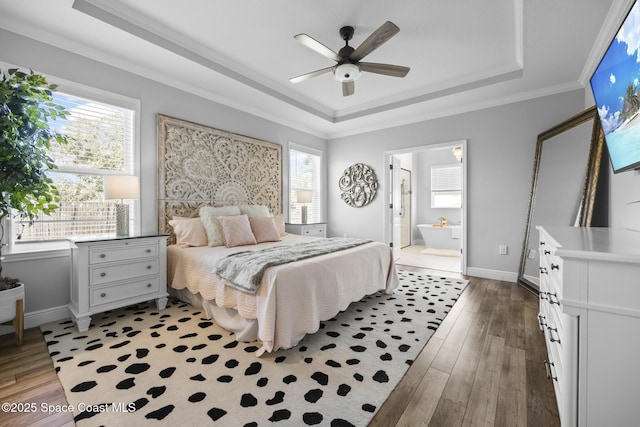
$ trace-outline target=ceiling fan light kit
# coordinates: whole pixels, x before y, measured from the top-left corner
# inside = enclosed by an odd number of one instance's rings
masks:
[[[336,65],[333,70],[334,78],[341,82],[345,82],[354,81],[358,79],[361,75],[361,69],[358,64],[348,63],[341,63],[343,64]]]
[[[306,46],[326,57],[337,62],[337,65],[314,71],[291,78],[291,83],[297,83],[332,71],[334,79],[342,83],[343,96],[348,96],[354,94],[354,81],[360,77],[363,72],[367,72],[396,77],[405,77],[409,71],[409,67],[388,64],[368,63],[359,61],[379,47],[400,31],[393,22],[387,21],[370,35],[356,50],[348,44],[354,33],[354,28],[350,26],[343,26],[339,32],[341,37],[345,42],[345,46],[337,53],[306,34],[299,34],[293,37]]]

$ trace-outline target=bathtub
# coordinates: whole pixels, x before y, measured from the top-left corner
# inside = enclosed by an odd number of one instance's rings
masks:
[[[460,249],[462,245],[461,240],[461,225],[439,226],[434,226],[434,224],[418,224],[417,226],[424,242],[425,247],[429,248],[446,249]]]

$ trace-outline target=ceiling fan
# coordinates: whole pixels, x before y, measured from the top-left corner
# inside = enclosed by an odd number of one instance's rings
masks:
[[[399,27],[388,20],[372,33],[359,47],[355,49],[348,45],[354,34],[354,29],[351,25],[340,28],[339,34],[346,44],[337,53],[321,43],[304,33],[294,36],[294,38],[308,47],[324,56],[337,62],[336,65],[300,75],[289,79],[293,83],[300,82],[332,71],[334,78],[342,83],[343,96],[354,95],[354,81],[359,78],[362,72],[368,72],[397,77],[405,77],[411,68],[397,65],[363,62],[359,61],[379,47],[399,32]]]

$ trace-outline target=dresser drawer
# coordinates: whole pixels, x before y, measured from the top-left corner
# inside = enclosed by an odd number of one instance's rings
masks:
[[[158,289],[158,279],[154,276],[153,278],[114,285],[92,288],[90,296],[90,303],[92,307],[110,303],[117,301],[133,298],[150,293],[157,293]],[[152,299],[155,295],[150,295]]]
[[[302,235],[314,237],[325,237],[326,233],[325,232],[325,226],[323,225],[319,225],[315,226],[306,226],[302,228]]]
[[[89,262],[91,265],[119,261],[127,261],[139,258],[150,257],[156,257],[158,253],[158,245],[154,243],[147,244],[122,245],[114,246],[106,246],[91,248],[89,252]]]
[[[308,224],[298,224],[286,223],[285,226],[287,232],[289,233],[301,235],[311,237],[326,237],[326,223]]]
[[[158,265],[158,259],[152,259],[126,263],[118,263],[101,265],[95,266],[90,268],[90,286],[98,285],[122,280],[151,275],[157,275],[159,270]]]

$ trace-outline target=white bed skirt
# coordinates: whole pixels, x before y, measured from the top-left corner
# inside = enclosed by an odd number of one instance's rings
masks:
[[[199,294],[193,294],[187,289],[175,290],[177,289],[170,289],[169,293],[173,296],[184,302],[188,303],[195,307],[202,308],[206,315],[207,319],[212,319],[220,326],[226,330],[234,333],[237,341],[244,342],[252,342],[258,340],[258,323],[256,319],[251,320],[241,317],[237,310],[229,308],[223,308],[216,305],[215,301],[210,301],[205,299]]]
[[[197,308],[202,308],[209,320],[213,319],[217,324],[226,330],[234,333],[237,341],[242,342],[253,342],[258,341],[258,323],[257,319],[250,320],[243,317],[239,314],[237,310],[229,308],[223,308],[216,305],[215,301],[206,300],[199,294],[193,294],[187,289],[176,290],[169,288],[170,295]],[[294,347],[303,339],[306,334],[300,336],[295,338],[293,346]],[[258,356],[264,353],[264,351],[260,351]]]

